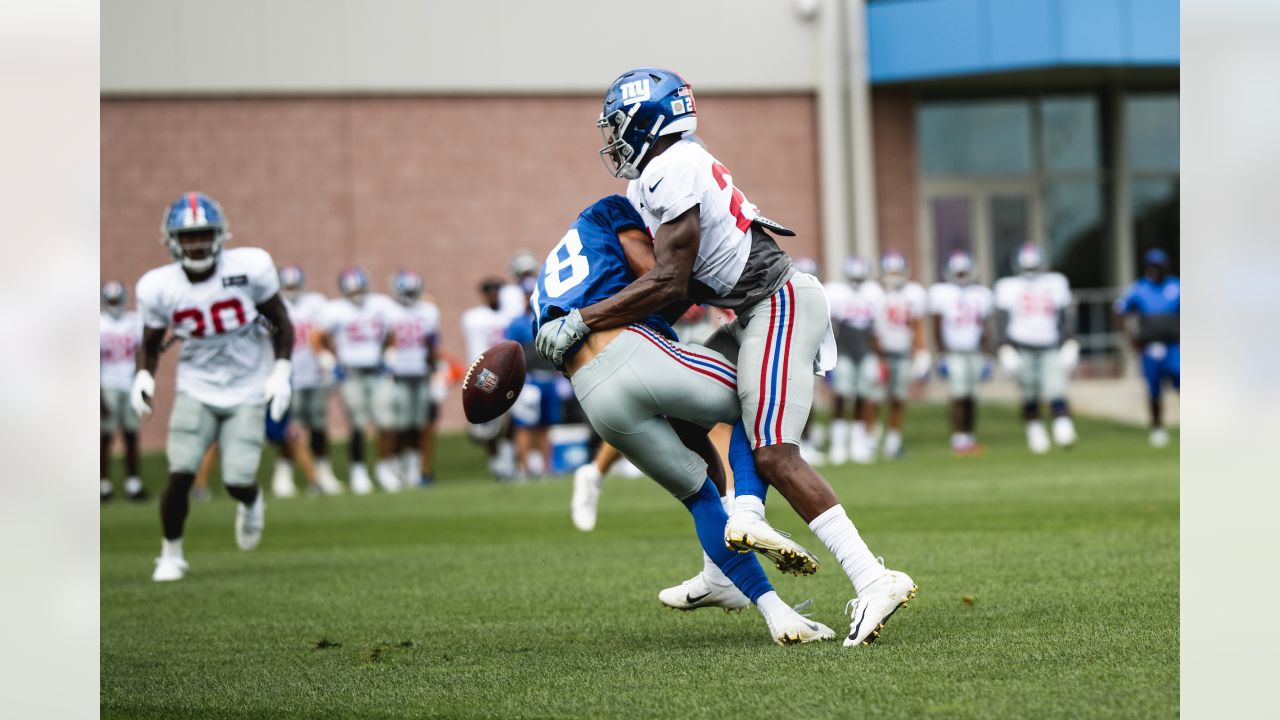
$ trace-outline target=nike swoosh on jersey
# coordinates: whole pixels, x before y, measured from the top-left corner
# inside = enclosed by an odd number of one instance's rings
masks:
[[[659,181],[655,182],[653,185],[648,188],[649,192],[654,192],[659,184],[666,178],[660,178]]]
[[[708,592],[696,597],[696,598],[686,593],[686,602],[689,604],[693,604],[701,600],[710,595],[710,592]]]

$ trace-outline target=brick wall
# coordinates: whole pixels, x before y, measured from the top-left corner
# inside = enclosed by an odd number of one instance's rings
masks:
[[[898,250],[906,256],[915,277],[919,277],[918,180],[918,164],[915,119],[915,99],[909,91],[877,89],[872,94],[872,130],[874,149],[878,237],[881,253],[890,249]]]
[[[624,182],[609,178],[596,156],[601,137],[592,125],[600,110],[597,97],[441,98],[104,99],[101,106],[102,276],[132,285],[145,270],[168,261],[158,228],[166,204],[186,190],[201,189],[219,200],[232,221],[233,245],[262,246],[280,263],[298,263],[307,272],[309,288],[333,295],[340,268],[357,263],[369,270],[376,291],[387,291],[390,273],[401,267],[418,270],[443,312],[443,348],[462,356],[459,315],[478,300],[476,286],[485,275],[505,275],[510,256],[522,246],[542,255],[552,247],[581,208],[610,192],[624,192]],[[814,103],[811,95],[699,97],[701,136],[732,172],[736,184],[768,215],[795,228],[799,236],[784,245],[792,254],[818,256],[819,226]],[[174,352],[160,364],[158,414],[147,423],[142,437],[148,447],[162,446],[172,386]],[[444,424],[453,428],[462,422],[456,391],[445,407]]]

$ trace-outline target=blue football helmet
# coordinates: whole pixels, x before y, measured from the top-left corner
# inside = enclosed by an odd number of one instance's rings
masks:
[[[948,258],[946,265],[946,277],[953,282],[962,284],[966,284],[972,280],[973,268],[973,261],[971,256],[966,250],[955,250]]]
[[[369,290],[369,280],[365,271],[357,266],[343,270],[339,277],[339,288],[342,295],[355,302],[361,302]]]
[[[401,270],[395,273],[392,279],[393,294],[397,300],[403,304],[408,305],[417,300],[423,292],[423,279],[417,272]]]
[[[850,256],[845,260],[844,267],[844,271],[845,277],[849,282],[860,283],[867,279],[869,272],[868,266],[864,260],[857,256]]]
[[[101,299],[104,306],[109,314],[115,317],[122,315],[125,309],[127,296],[125,287],[119,281],[109,281],[103,285],[101,292]]]
[[[1039,247],[1032,243],[1027,243],[1022,245],[1016,257],[1015,266],[1015,270],[1022,273],[1032,273],[1037,272],[1042,269],[1044,262],[1043,255]]]
[[[213,199],[201,192],[188,192],[173,202],[168,209],[161,227],[164,240],[172,257],[186,269],[195,272],[202,272],[212,267],[216,261],[226,239],[230,237],[228,220],[220,205]],[[212,240],[205,242],[182,241],[183,234],[213,230]]]
[[[690,85],[674,71],[651,67],[642,67],[625,72],[611,84],[605,94],[602,113],[597,122],[605,143],[600,154],[607,170],[615,177],[638,178],[647,153],[657,137],[678,133],[694,132],[697,127],[696,107]]]
[[[1166,268],[1170,265],[1170,259],[1168,255],[1163,249],[1157,248],[1152,248],[1145,253],[1143,257],[1143,263],[1147,266],[1158,266]]]

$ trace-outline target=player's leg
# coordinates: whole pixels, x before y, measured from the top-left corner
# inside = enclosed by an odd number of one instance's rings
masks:
[[[976,441],[973,424],[976,387],[980,370],[981,358],[975,353],[949,353],[947,359],[949,391],[952,405],[952,424],[953,428],[952,445],[953,452],[959,455],[969,455],[981,452],[981,447]]]
[[[435,441],[439,406],[432,394],[431,384],[424,380],[423,389],[423,401],[425,408],[423,416],[424,420],[420,433],[421,465],[422,484],[427,485],[433,484],[435,480],[434,471]]]
[[[160,499],[160,512],[163,536],[161,557],[157,559],[153,579],[157,581],[169,581],[181,579],[189,567],[184,557],[182,541],[186,519],[189,509],[189,494],[206,452],[215,439],[218,421],[212,410],[184,393],[178,393],[171,411],[166,449],[169,471],[169,475]]]
[[[847,355],[840,355],[837,359],[837,364],[831,374],[831,387],[834,397],[832,418],[829,429],[828,458],[831,463],[837,465],[843,464],[849,460],[851,448],[851,428],[850,417],[853,413],[854,398],[857,390],[857,366],[853,358]]]
[[[1042,352],[1023,349],[1019,353],[1021,359],[1017,371],[1017,379],[1022,400],[1022,412],[1028,448],[1035,454],[1043,454],[1048,452],[1051,446],[1048,433],[1040,417],[1041,409],[1041,364]]]
[[[108,399],[107,391],[100,389],[101,416],[100,425],[100,500],[105,503],[111,499],[113,494],[113,488],[110,477],[111,447],[116,423],[115,414]]]
[[[352,371],[344,379],[340,387],[340,392],[350,429],[349,448],[349,461],[350,485],[353,492],[359,495],[366,495],[374,490],[365,462],[365,446],[367,429],[372,422],[370,393],[372,376],[364,372]]]
[[[325,494],[339,494],[344,490],[334,474],[328,455],[328,439],[327,430],[329,387],[325,386],[298,389],[294,394],[291,411],[296,421],[307,430],[308,447],[315,463],[315,469],[312,491]]]
[[[542,389],[531,379],[527,379],[511,410],[517,474],[518,479],[526,479],[529,475],[529,457],[532,452],[533,440],[533,430],[537,425],[540,412]]]
[[[265,441],[271,444],[276,450],[277,454],[272,475],[272,491],[274,496],[278,498],[291,498],[296,496],[297,492],[293,477],[293,454],[287,438],[287,428],[290,414],[286,412],[286,416],[277,421],[268,416],[264,418],[265,426]]]
[[[408,410],[407,387],[397,379],[389,375],[372,381],[370,389],[373,421],[376,428],[377,458],[375,466],[375,480],[384,491],[394,493],[401,489],[401,481],[396,472],[395,458],[399,434],[407,422]]]
[[[571,499],[571,519],[576,528],[585,533],[594,529],[596,522],[600,495],[604,477],[612,465],[621,457],[621,453],[614,446],[603,440],[593,460],[577,468],[574,473],[574,484]]]
[[[1077,439],[1076,431],[1065,394],[1068,380],[1066,368],[1062,364],[1059,350],[1050,350],[1043,353],[1041,362],[1042,372],[1042,390],[1044,398],[1048,400],[1053,419],[1051,427],[1054,442],[1060,446],[1067,448],[1073,447]]]
[[[867,353],[858,363],[855,416],[855,420],[851,432],[851,458],[855,463],[866,464],[874,461],[878,443],[875,433],[875,426],[879,403],[884,400],[884,388],[880,360],[875,354]]]
[[[264,438],[263,430],[266,416],[266,403],[249,403],[224,411],[218,434],[224,484],[229,495],[238,501],[235,534],[237,545],[243,550],[252,550],[260,542],[264,526],[264,502],[256,479]]]

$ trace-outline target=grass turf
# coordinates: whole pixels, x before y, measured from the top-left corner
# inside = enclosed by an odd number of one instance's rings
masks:
[[[850,650],[833,643],[782,648],[771,645],[759,613],[673,612],[658,605],[656,591],[696,573],[701,565],[688,513],[650,480],[608,480],[595,533],[579,534],[567,520],[569,481],[500,487],[484,478],[480,454],[460,438],[444,438],[438,487],[391,496],[302,498],[269,501],[263,546],[248,555],[234,548],[234,505],[223,495],[192,507],[185,544],[192,571],[177,584],[153,584],[149,576],[160,538],[156,506],[115,502],[103,508],[101,527],[101,700],[103,717],[353,718],[358,717],[1169,717],[1178,713],[1178,477],[1176,449],[1151,450],[1142,430],[1082,419],[1078,449],[1035,458],[1027,452],[1011,409],[984,408],[985,458],[955,460],[948,455],[942,409],[921,407],[908,418],[908,457],[898,462],[824,469],[872,550],[917,579],[921,595],[889,624],[877,645]],[[814,616],[841,632],[849,626],[841,611],[852,590],[839,567],[779,496],[770,494],[771,520],[813,550],[825,564],[813,578],[770,575],[785,600],[815,599]],[[153,492],[162,482],[163,460],[149,457],[145,475]]]

